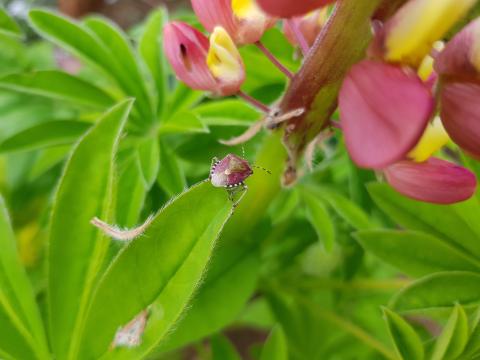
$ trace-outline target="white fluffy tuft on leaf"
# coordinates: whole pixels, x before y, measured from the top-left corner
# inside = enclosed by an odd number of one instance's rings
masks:
[[[90,223],[101,230],[104,234],[116,240],[123,241],[129,241],[141,236],[152,222],[154,218],[153,214],[147,218],[145,222],[137,227],[130,229],[122,229],[115,225],[108,224],[101,220],[96,217],[91,220]]]

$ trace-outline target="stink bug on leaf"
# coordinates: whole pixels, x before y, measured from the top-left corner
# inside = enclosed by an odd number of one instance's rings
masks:
[[[226,188],[232,201],[235,195],[239,191],[246,191],[248,188],[244,181],[253,174],[253,168],[258,167],[254,165],[250,165],[247,160],[233,154],[229,154],[221,160],[215,157],[212,160],[209,179],[212,185],[216,187],[222,187]],[[269,173],[268,169],[260,168]]]

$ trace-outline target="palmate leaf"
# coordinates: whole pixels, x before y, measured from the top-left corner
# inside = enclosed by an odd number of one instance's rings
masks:
[[[18,256],[16,245],[6,208],[2,197],[0,196],[0,314],[0,357],[7,359],[48,359],[49,355],[43,326],[31,286]]]
[[[385,308],[384,311],[384,318],[387,324],[389,333],[394,343],[395,348],[400,359],[407,360],[424,360],[424,349],[421,340],[409,323],[404,320],[401,316],[390,310]]]
[[[441,271],[450,271],[459,270],[476,272],[480,272],[480,262],[474,257],[467,253],[452,246],[444,240],[425,233],[412,231],[380,230],[366,230],[355,233],[355,237],[366,250],[388,263],[396,267],[406,274],[414,276],[422,276]]]
[[[32,26],[40,35],[71,52],[88,63],[99,69],[111,79],[115,80],[127,96],[135,96],[136,100],[135,108],[139,110],[141,116],[140,120],[148,123],[153,120],[152,108],[145,84],[141,76],[131,48],[123,33],[106,21],[101,19],[88,19],[86,25],[81,24],[51,11],[36,9],[29,12],[29,19]]]
[[[480,223],[477,218],[480,211],[479,200],[475,197],[465,202],[452,205],[438,205],[420,202],[404,197],[396,192],[386,184],[376,183],[368,184],[368,189],[371,196],[379,207],[396,222],[406,228],[414,230],[419,230],[445,240],[451,245],[472,255],[480,259],[480,241],[477,240],[480,236]]]
[[[77,121],[63,121],[59,120],[42,123],[20,132],[0,143],[0,153],[12,152],[19,151],[32,150],[60,145],[70,144],[74,142],[90,128],[91,124],[89,123]]]
[[[0,79],[0,88],[43,97],[62,100],[76,104],[101,109],[105,109],[114,104],[112,97],[94,85],[79,78],[56,70],[48,70],[22,74],[10,74]]]
[[[112,194],[113,170],[113,162],[116,152],[118,141],[132,105],[132,101],[128,100],[110,109],[82,139],[75,148],[66,166],[58,188],[53,208],[49,235],[48,272],[48,293],[50,324],[53,350],[57,359],[75,358],[78,350],[80,332],[91,293],[105,256],[109,241],[105,238],[89,223],[93,217],[108,218]]]
[[[11,18],[4,8],[0,5],[0,34],[12,35],[17,37],[22,35],[22,32],[20,28],[16,22]]]
[[[93,299],[86,321],[82,344],[80,358],[97,358],[102,357],[116,359],[139,359],[145,357],[164,337],[180,316],[197,286],[211,255],[215,241],[232,211],[232,205],[224,189],[214,188],[209,182],[202,182],[183,193],[157,214],[143,236],[132,241],[122,250],[102,277]],[[147,323],[142,346],[130,350],[123,348],[108,353],[109,347],[119,326],[127,323],[152,303],[150,319]],[[102,331],[98,332],[98,324],[102,324]]]

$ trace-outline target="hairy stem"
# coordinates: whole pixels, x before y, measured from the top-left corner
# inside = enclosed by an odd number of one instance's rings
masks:
[[[312,140],[324,129],[337,107],[337,98],[343,79],[351,66],[362,59],[372,36],[371,31],[370,20],[381,0],[360,1],[356,0],[339,0],[329,21],[324,27],[305,60],[304,64],[292,81],[280,103],[279,109],[283,114],[295,109],[302,108],[307,109],[305,113],[288,121],[284,127],[284,142],[289,155],[288,167],[284,175],[284,183],[288,185],[296,181],[296,165],[306,146]]]
[[[250,104],[254,107],[267,114],[270,113],[270,108],[266,105],[259,101],[242,91],[237,92],[237,96],[241,98]]]

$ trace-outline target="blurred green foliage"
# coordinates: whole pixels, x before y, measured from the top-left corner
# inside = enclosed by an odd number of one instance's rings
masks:
[[[282,189],[279,181],[285,154],[278,134],[261,133],[244,146],[247,159],[271,170],[271,176],[258,171],[247,182],[249,189],[233,213],[226,193],[206,182],[212,157],[241,152],[241,147],[227,148],[218,141],[238,135],[262,115],[237,98],[212,99],[177,82],[164,61],[161,32],[168,15],[160,8],[129,34],[104,19],[95,16],[78,23],[48,11],[34,9],[29,16],[31,27],[46,40],[23,40],[21,30],[2,9],[0,16],[0,188],[4,201],[0,200],[0,357],[7,359],[182,359],[194,351],[200,359],[295,359],[480,359],[480,243],[479,202],[477,198],[452,206],[425,205],[402,197],[384,184],[375,182],[375,174],[356,168],[347,157],[339,132],[322,142],[315,152],[313,166],[292,189]],[[241,49],[248,75],[244,90],[266,104],[274,102],[284,91],[287,80],[253,46]],[[95,215],[124,228],[142,223],[152,212],[157,214],[144,235],[126,244],[111,241],[88,223]],[[116,331],[146,308],[148,321],[139,347],[111,347]],[[276,27],[265,34],[263,41],[293,72],[300,66],[300,58]],[[234,330],[254,339],[240,344]]]

